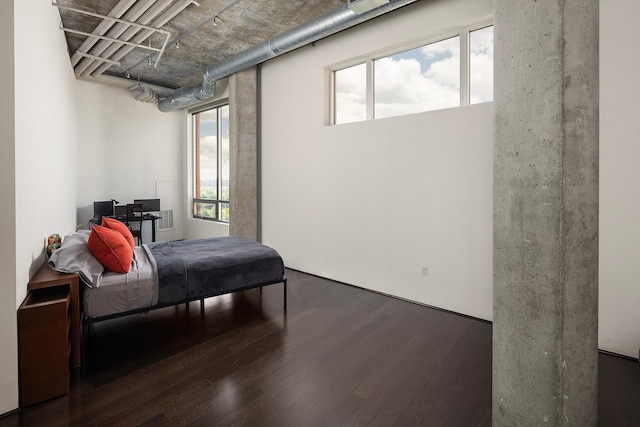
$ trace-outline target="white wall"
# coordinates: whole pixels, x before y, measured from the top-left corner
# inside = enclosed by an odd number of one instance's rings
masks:
[[[15,85],[16,91],[15,111],[16,177],[16,222],[17,306],[26,297],[26,285],[31,276],[44,261],[45,238],[52,233],[62,234],[75,229],[75,206],[77,190],[76,112],[75,95],[76,82],[68,60],[64,33],[58,29],[60,17],[57,9],[48,4],[33,5],[29,2],[15,1],[16,27],[15,59],[16,63]]]
[[[93,215],[93,201],[115,199],[122,204],[132,201],[136,198],[160,198],[162,209],[174,209],[174,230],[160,231],[155,235],[157,241],[222,236],[228,235],[228,224],[193,219],[191,208],[191,186],[192,166],[190,114],[183,110],[169,113],[161,113],[155,104],[137,102],[128,91],[79,80],[77,102],[79,112],[78,129],[79,140],[78,145],[78,226],[87,229],[89,220]],[[228,97],[227,81],[218,82],[214,102]],[[150,223],[145,223],[144,242],[151,242]]]
[[[0,194],[3,200],[0,204],[0,234],[3,238],[3,243],[0,247],[0,269],[2,276],[0,283],[0,340],[3,344],[0,349],[0,415],[18,407],[17,338],[16,305],[16,262],[15,243],[16,239],[15,216],[15,150],[14,79],[14,1],[0,1],[0,51],[4,59],[0,62],[0,142]]]
[[[599,348],[637,358],[640,345],[640,250],[640,126],[640,108],[637,103],[640,98],[640,50],[631,42],[640,39],[640,29],[637,20],[640,15],[640,2],[625,0],[600,1],[600,203]]]
[[[0,289],[2,312],[0,334],[3,344],[0,354],[0,414],[16,408],[18,404],[17,328],[16,321],[16,309],[25,298],[28,280],[44,260],[45,240],[49,233],[73,230],[75,221],[76,181],[77,177],[74,88],[75,81],[66,56],[66,46],[63,33],[58,30],[59,14],[50,4],[15,1],[0,4],[0,49],[4,58],[1,70],[3,99],[0,103],[0,112],[2,124],[1,173],[3,203],[1,231],[4,239],[1,264],[4,279]]]
[[[78,81],[78,95],[76,101],[78,109],[78,214],[78,224],[83,228],[87,228],[89,219],[93,216],[93,201],[115,199],[122,204],[132,203],[134,199],[161,198],[161,209],[174,209],[174,230],[157,231],[156,240],[170,240],[182,238],[184,209],[183,198],[183,148],[185,141],[184,112],[163,113],[158,110],[157,105],[139,102],[126,90],[86,81]],[[151,242],[151,223],[145,223],[143,242]]]
[[[485,319],[492,317],[492,211],[493,103],[337,126],[324,127],[324,71],[326,66],[401,43],[432,36],[492,14],[492,1],[449,0],[416,3],[386,16],[266,63],[262,68],[262,191],[263,241],[280,251],[288,267]],[[420,275],[423,264],[429,268],[428,278]]]

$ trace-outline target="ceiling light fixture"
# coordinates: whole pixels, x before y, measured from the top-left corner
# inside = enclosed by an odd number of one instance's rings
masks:
[[[125,73],[125,77],[128,79],[132,78],[131,77],[131,75],[129,71],[127,70]]]
[[[216,26],[217,26],[217,24],[216,19],[217,15],[214,15],[213,18],[213,25]]]
[[[348,0],[348,8],[353,12],[359,15],[389,3],[389,0]]]
[[[176,40],[175,44],[175,48],[178,49],[180,49],[181,45],[180,41],[178,40]]]

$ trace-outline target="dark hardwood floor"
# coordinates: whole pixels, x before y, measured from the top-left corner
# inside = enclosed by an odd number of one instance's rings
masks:
[[[210,299],[206,301],[204,319],[200,315],[199,303],[192,303],[187,311],[184,305],[94,324],[85,369],[74,372],[69,395],[35,405],[0,419],[0,426],[136,426],[187,425],[306,426],[372,425],[491,426],[491,324],[402,301],[288,269],[289,288],[288,311],[283,315],[282,285]],[[599,426],[640,426],[640,369],[637,362],[600,354]]]

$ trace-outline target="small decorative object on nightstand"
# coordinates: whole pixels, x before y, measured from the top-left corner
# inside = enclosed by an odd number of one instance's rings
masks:
[[[52,234],[48,236],[47,241],[46,250],[47,256],[49,256],[50,257],[52,253],[60,247],[61,243],[61,238],[59,234]]]

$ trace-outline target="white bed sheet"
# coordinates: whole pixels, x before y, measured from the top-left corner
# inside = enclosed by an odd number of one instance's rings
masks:
[[[131,268],[128,273],[122,274],[104,271],[99,288],[84,287],[84,314],[90,318],[99,317],[151,306],[157,304],[158,297],[157,267],[147,245],[135,246]]]

